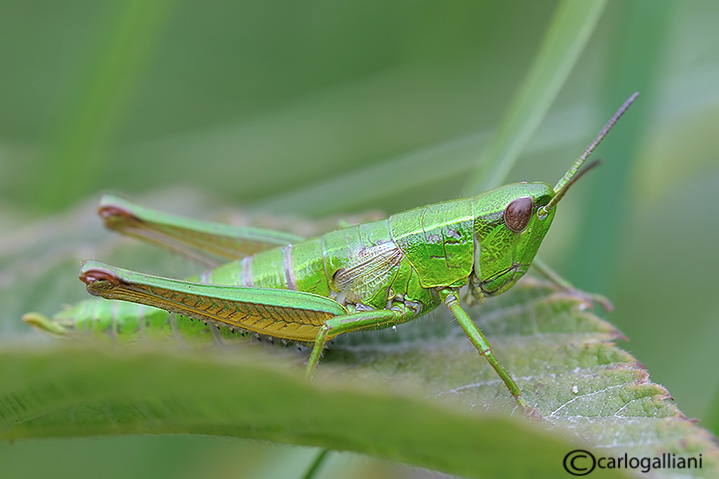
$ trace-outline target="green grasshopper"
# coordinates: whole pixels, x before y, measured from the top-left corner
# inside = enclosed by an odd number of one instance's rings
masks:
[[[519,407],[529,415],[539,414],[529,406],[516,382],[495,357],[488,340],[459,304],[460,288],[468,287],[467,300],[477,301],[506,292],[527,272],[553,220],[558,202],[581,176],[599,163],[595,161],[581,170],[584,162],[637,97],[637,92],[622,105],[554,187],[542,182],[508,184],[474,197],[439,203],[392,215],[388,219],[351,226],[310,239],[273,231],[206,223],[156,212],[111,196],[104,197],[98,210],[109,228],[187,253],[209,264],[225,264],[185,281],[147,275],[88,260],[83,263],[79,276],[92,295],[131,303],[114,303],[112,316],[98,310],[96,303],[81,304],[50,321],[32,312],[24,320],[51,333],[66,334],[69,329],[101,331],[130,335],[146,330],[168,328],[168,312],[182,315],[170,325],[176,329],[198,328],[189,319],[287,340],[313,344],[305,372],[311,377],[329,340],[343,333],[390,327],[417,318],[444,303],[480,354],[486,358],[509,390]]]

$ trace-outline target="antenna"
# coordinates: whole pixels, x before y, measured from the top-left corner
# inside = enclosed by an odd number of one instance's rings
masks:
[[[569,169],[559,181],[554,188],[555,195],[546,206],[541,208],[541,213],[545,215],[559,202],[566,193],[571,185],[585,173],[598,164],[598,162],[593,163],[583,170],[577,175],[578,171],[586,160],[606,136],[616,123],[637,98],[640,93],[636,92],[628,98],[603,127],[594,139],[586,148],[582,154],[577,158]]]

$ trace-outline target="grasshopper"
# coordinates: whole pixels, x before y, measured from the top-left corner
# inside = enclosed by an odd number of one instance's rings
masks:
[[[141,309],[128,303],[114,303],[113,319],[97,323],[97,304],[82,305],[51,321],[31,312],[23,319],[50,332],[65,334],[70,329],[111,330],[127,334],[167,324],[168,312],[181,315],[173,327],[192,328],[190,319],[292,341],[313,344],[306,368],[307,377],[311,377],[329,340],[343,333],[390,327],[419,317],[444,303],[478,351],[499,375],[521,410],[530,415],[539,414],[526,401],[519,386],[494,355],[491,344],[460,305],[460,289],[467,287],[466,300],[481,301],[509,290],[529,269],[556,213],[556,206],[574,182],[598,163],[581,166],[635,99],[636,92],[621,106],[554,187],[542,182],[508,184],[473,197],[434,204],[392,215],[388,219],[351,226],[308,239],[274,231],[207,223],[157,212],[112,196],[104,196],[98,211],[109,228],[186,253],[209,264],[222,264],[186,281],[141,274],[90,260],[84,262],[79,275],[91,295],[153,307]],[[124,317],[120,328],[112,322]]]

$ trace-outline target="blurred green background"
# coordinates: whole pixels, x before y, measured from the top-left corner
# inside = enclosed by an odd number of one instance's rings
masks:
[[[535,56],[556,6],[554,2],[467,2],[397,1],[227,2],[67,0],[63,2],[4,0],[0,4],[0,245],[6,261],[18,240],[17,231],[52,234],[42,228],[44,219],[111,191],[133,198],[170,188],[190,188],[220,205],[312,217],[378,209],[387,213],[470,194],[464,183],[517,92]],[[715,195],[719,185],[718,139],[719,109],[719,3],[706,0],[677,1],[609,2],[579,61],[506,181],[543,180],[553,185],[620,103],[636,89],[642,96],[596,154],[605,164],[582,180],[565,199],[540,254],[545,261],[582,289],[607,295],[617,307],[608,318],[632,340],[622,345],[650,370],[652,380],[665,385],[687,416],[719,433],[719,302],[713,294],[719,262],[715,241],[719,234]],[[211,438],[147,437],[57,441],[30,441],[0,446],[0,464],[26,474],[84,477],[75,467],[82,460],[85,475],[164,475],[204,471],[220,477],[240,474],[297,477],[314,451]],[[329,465],[349,476],[421,474],[378,462],[339,456]],[[0,320],[5,335],[27,332],[12,307]],[[0,286],[17,288],[15,270],[0,272]],[[71,276],[69,285],[82,297],[82,286]]]

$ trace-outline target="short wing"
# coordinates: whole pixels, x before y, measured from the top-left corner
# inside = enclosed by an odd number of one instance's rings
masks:
[[[345,268],[338,270],[335,274],[333,279],[335,287],[346,295],[349,301],[366,302],[376,295],[378,291],[387,291],[392,278],[396,271],[402,257],[402,253],[396,244],[390,241],[360,250],[352,262]],[[386,301],[385,297],[381,302]]]

